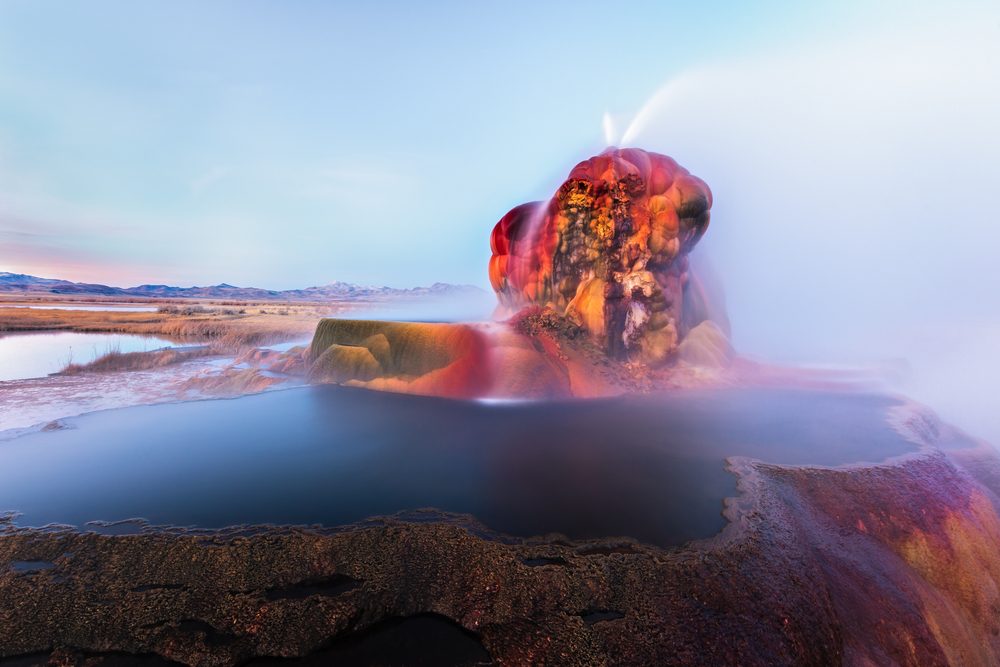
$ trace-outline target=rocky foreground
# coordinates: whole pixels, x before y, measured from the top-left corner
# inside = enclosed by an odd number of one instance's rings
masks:
[[[977,665],[1000,661],[1000,500],[1000,460],[989,446],[971,441],[915,409],[896,413],[897,426],[921,446],[918,452],[875,466],[832,468],[787,467],[731,458],[741,494],[726,507],[729,524],[717,537],[666,550],[620,538],[576,543],[557,535],[522,540],[494,534],[470,517],[443,515],[430,511],[377,519],[338,530],[253,526],[210,533],[144,528],[138,534],[120,535],[64,529],[33,530],[16,527],[8,517],[0,526],[0,664],[118,664],[134,662],[224,666],[273,657],[340,660],[342,664],[394,664],[391,650],[405,648],[412,664],[815,664]]]
[[[131,524],[82,532],[68,528],[28,529],[15,526],[13,515],[0,520],[0,664],[269,664],[277,659],[300,659],[309,664],[372,664],[939,665],[990,665],[1000,660],[1000,455],[910,406],[893,413],[894,426],[920,449],[880,464],[832,468],[781,466],[738,457],[727,459],[740,493],[726,504],[727,527],[713,538],[664,549],[620,537],[576,542],[558,534],[527,539],[498,535],[469,517],[421,510],[336,529],[255,526],[216,531],[171,530]],[[489,277],[509,318],[505,323],[457,324],[322,320],[307,351],[250,350],[237,363],[194,387],[225,394],[258,390],[256,377],[303,374],[313,381],[460,398],[566,398],[703,386],[762,386],[803,377],[741,360],[729,345],[725,312],[686,259],[708,226],[712,196],[707,186],[667,157],[634,149],[611,149],[576,166],[550,201],[514,208],[494,229]]]

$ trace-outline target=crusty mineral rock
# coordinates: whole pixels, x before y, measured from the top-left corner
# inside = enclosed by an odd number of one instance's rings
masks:
[[[321,320],[317,327],[308,356],[309,377],[312,381],[359,386],[375,389],[452,397],[471,398],[485,395],[492,385],[494,370],[488,360],[486,336],[474,326],[462,324],[396,322],[331,318]]]
[[[689,329],[702,321],[685,312],[685,294],[690,275],[686,256],[708,228],[712,195],[707,185],[666,156],[637,149],[611,149],[576,166],[550,202],[537,202],[516,206],[496,224],[491,237],[490,279],[503,307],[512,312],[534,303],[551,308],[585,328],[611,357],[658,364],[672,356]]]

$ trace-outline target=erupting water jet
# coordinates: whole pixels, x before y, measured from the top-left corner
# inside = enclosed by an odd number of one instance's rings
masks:
[[[550,201],[521,204],[505,214],[492,230],[489,275],[499,301],[498,313],[509,320],[501,324],[425,324],[324,320],[317,329],[311,352],[311,376],[314,381],[366,386],[370,388],[461,397],[538,397],[607,395],[662,384],[685,384],[673,371],[679,362],[688,367],[722,369],[733,359],[726,316],[691,270],[688,255],[708,228],[713,197],[707,185],[667,156],[634,148],[611,148],[577,165]]]

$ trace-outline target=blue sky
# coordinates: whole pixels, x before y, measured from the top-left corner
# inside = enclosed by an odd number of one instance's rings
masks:
[[[699,272],[713,268],[724,286],[737,349],[766,359],[881,364],[904,380],[902,388],[970,428],[1000,440],[994,387],[1000,372],[1000,226],[996,221],[1000,158],[1000,4],[995,0],[839,2],[530,2],[380,3],[288,2],[64,2],[4,0],[0,4],[0,270],[125,285],[147,282],[302,287],[336,280],[406,286],[442,281],[487,285],[488,233],[497,219],[518,202],[548,197],[574,163],[604,149],[604,114],[612,120],[611,141],[669,153],[709,183],[715,195],[712,226],[692,257]]]
[[[116,284],[163,282],[186,285],[224,282],[286,288],[340,280],[405,286],[442,280],[486,285],[487,235],[496,219],[518,202],[546,196],[575,162],[602,149],[602,114],[633,114],[667,80],[693,68],[728,62],[893,20],[855,5],[788,2],[512,3],[136,2],[59,2],[6,0],[0,4],[0,269]]]

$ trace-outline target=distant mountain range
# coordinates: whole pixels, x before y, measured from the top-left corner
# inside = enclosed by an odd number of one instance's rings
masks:
[[[58,279],[41,278],[23,274],[0,272],[0,294],[36,294],[165,298],[200,298],[246,300],[358,301],[435,296],[447,296],[470,295],[483,292],[478,287],[467,285],[456,285],[445,283],[435,283],[431,286],[402,289],[386,287],[367,287],[338,281],[326,285],[290,290],[270,290],[252,287],[239,287],[223,283],[218,285],[199,287],[180,287],[164,285],[141,285],[129,288],[122,288],[100,284],[80,283]]]

